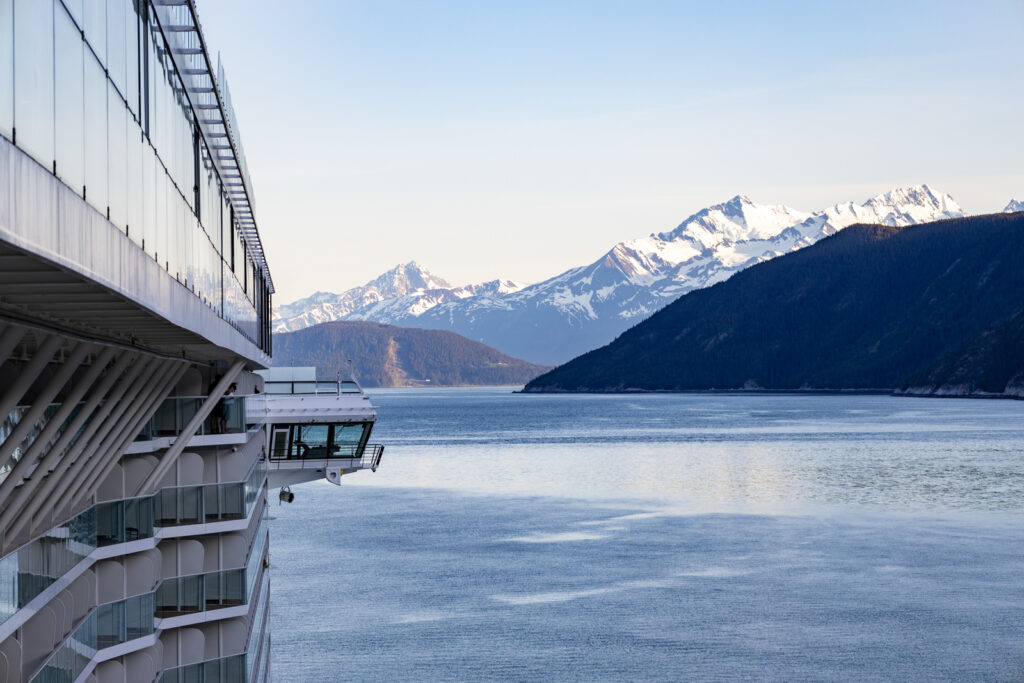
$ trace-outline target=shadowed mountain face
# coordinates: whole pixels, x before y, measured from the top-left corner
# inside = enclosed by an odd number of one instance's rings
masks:
[[[506,356],[496,350],[447,331],[411,329],[369,322],[337,321],[321,324],[292,333],[279,333],[274,335],[274,362],[281,366],[316,366],[321,377],[354,376],[362,385],[372,387],[409,386],[502,385],[522,384],[548,369]]]
[[[953,198],[923,185],[892,190],[859,204],[850,201],[811,213],[779,205],[759,205],[743,195],[699,211],[670,231],[621,242],[591,264],[573,268],[547,280],[525,287],[505,280],[455,288],[413,263],[399,266],[366,285],[337,295],[321,293],[278,309],[275,331],[287,331],[334,319],[369,320],[411,327],[451,330],[520,358],[546,363],[558,363],[606,343],[631,326],[690,291],[722,281],[744,268],[807,246],[854,223],[907,225],[963,215]]]
[[[1004,395],[1024,398],[1024,311],[1016,315],[1006,322],[972,337],[928,368],[911,376],[905,383],[904,393],[947,395]]]
[[[586,354],[532,381],[527,391],[708,390],[755,389],[778,390],[912,389],[919,393],[941,392],[953,382],[965,391],[1012,392],[1024,363],[1024,356],[1013,352],[1019,342],[1016,318],[1024,308],[1024,213],[947,220],[913,227],[854,226],[805,249],[750,268],[711,288],[691,292],[602,348]]]

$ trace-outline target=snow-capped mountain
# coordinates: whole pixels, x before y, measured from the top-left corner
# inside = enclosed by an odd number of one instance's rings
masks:
[[[410,316],[415,317],[439,304],[476,296],[499,296],[517,291],[524,285],[507,280],[495,280],[479,284],[455,288],[443,279],[432,274],[414,261],[395,267],[362,286],[350,289],[338,294],[318,291],[311,296],[274,308],[274,332],[288,332],[335,320],[368,320],[380,322],[390,322]]]
[[[1002,212],[1005,213],[1012,213],[1017,212],[1024,211],[1024,201],[1013,199],[1011,199]]]
[[[598,260],[527,287],[441,289],[420,288],[387,300],[383,297],[343,314],[344,319],[364,319],[406,326],[447,329],[495,347],[512,356],[546,364],[559,363],[609,342],[618,334],[689,291],[712,285],[751,265],[809,245],[854,223],[905,225],[963,216],[962,210],[951,197],[923,185],[892,190],[859,204],[849,201],[813,213],[778,205],[758,205],[743,195],[699,211],[670,231],[619,243]],[[316,323],[332,303],[317,300],[312,317],[304,313],[287,321],[290,330],[299,328],[292,320],[307,316]],[[367,295],[372,283],[337,296],[342,299],[357,291],[365,299],[381,293]]]

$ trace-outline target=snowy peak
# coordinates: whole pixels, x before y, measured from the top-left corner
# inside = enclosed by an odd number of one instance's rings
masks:
[[[274,332],[288,332],[335,320],[368,320],[387,323],[396,323],[409,318],[415,318],[438,305],[475,297],[502,297],[521,290],[523,285],[514,281],[498,279],[483,283],[455,288],[445,280],[431,273],[414,261],[396,266],[362,286],[352,288],[341,293],[319,292],[300,300],[275,308]]]
[[[964,215],[961,208],[950,195],[936,192],[925,184],[903,188],[898,188],[867,200],[861,207],[870,211],[878,217],[878,222],[890,225],[905,225],[936,220],[944,217],[949,218],[960,217]]]
[[[758,205],[743,195],[738,195],[727,201],[704,209],[689,217],[672,231],[652,236],[665,241],[686,239],[707,247],[725,240],[733,242],[769,238],[778,234],[787,227],[806,219],[810,214],[783,205]]]
[[[482,296],[497,297],[513,293],[523,289],[525,285],[511,280],[497,279],[474,285],[469,285],[461,289],[467,291],[469,296]]]
[[[418,290],[443,289],[449,289],[453,288],[448,282],[432,274],[413,260],[405,264],[398,265],[368,283],[366,287],[375,289],[383,298],[402,296]]]
[[[801,230],[808,239],[826,236],[854,223],[877,223],[891,225],[903,225],[964,216],[963,211],[950,195],[936,192],[926,185],[897,188],[871,198],[860,204],[852,202],[842,203],[818,212],[806,212],[783,205],[758,205],[742,194],[727,201],[704,209],[689,217],[672,231],[651,236],[666,243],[683,239],[705,248],[710,248],[723,243],[740,243],[755,240],[769,240],[779,236],[788,229],[802,226]]]
[[[1024,211],[1024,201],[1017,200],[1011,199],[1002,212],[1005,213],[1012,213],[1017,212]]]

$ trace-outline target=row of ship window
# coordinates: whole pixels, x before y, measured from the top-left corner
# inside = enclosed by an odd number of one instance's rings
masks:
[[[148,3],[144,0],[0,0],[0,134],[14,142],[133,239],[143,250],[252,341],[269,351],[269,288],[237,230],[233,211],[205,144]]]

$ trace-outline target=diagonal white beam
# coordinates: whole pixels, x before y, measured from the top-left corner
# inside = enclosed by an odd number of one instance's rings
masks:
[[[90,442],[98,430],[101,438],[114,424],[106,425],[108,415],[119,402],[131,384],[143,369],[153,361],[153,357],[135,355],[127,359],[134,362],[117,378],[117,382],[105,397],[92,415],[86,415],[88,423],[72,445],[65,452],[59,451],[58,460],[53,470],[46,476],[43,490],[30,501],[23,513],[14,519],[6,533],[8,538],[14,537],[34,516],[43,505],[53,505],[52,495],[58,484],[67,486],[70,478],[74,473],[69,471],[80,460],[76,457]]]
[[[123,452],[139,433],[144,423],[150,418],[177,383],[189,366],[185,363],[172,361],[166,364],[150,383],[151,390],[138,400],[139,408],[132,416],[126,416],[124,428],[112,438],[88,473],[83,474],[81,482],[70,494],[72,508],[82,499],[93,494],[96,486],[104,480],[118,463]]]
[[[150,490],[157,485],[173,464],[203,422],[223,396],[227,388],[237,377],[243,369],[245,361],[240,359],[230,368],[212,390],[210,394],[170,447],[165,451],[155,469],[150,474],[139,488],[135,495],[139,495]]]
[[[18,404],[55,354],[63,341],[62,337],[55,335],[48,335],[45,341],[36,351],[33,357],[19,373],[15,380],[0,399],[0,416],[6,417]]]
[[[23,455],[19,464],[11,474],[0,486],[0,501],[6,501],[5,508],[17,510],[33,487],[26,480],[23,484],[18,469],[22,462],[35,465],[36,483],[42,480],[46,474],[50,465],[84,421],[113,382],[113,376],[106,388],[98,387],[94,384],[117,353],[114,347],[107,347],[95,358],[89,370],[82,376],[32,445]],[[80,414],[85,413],[79,422],[77,416],[65,429],[61,437],[67,436],[67,442],[50,444],[60,428],[69,417],[75,408],[90,389],[97,393],[94,403],[83,405]],[[7,523],[4,517],[0,515],[0,529]]]
[[[61,367],[51,378],[39,394],[34,397],[32,405],[21,418],[19,422],[0,446],[0,468],[10,464],[15,450],[33,428],[60,391],[68,382],[90,352],[96,348],[93,344],[83,342],[76,345]],[[0,485],[0,500],[4,498],[5,486],[9,481],[19,481],[27,466],[28,460],[22,456],[8,476]]]
[[[164,376],[172,362],[158,359],[154,359],[144,371],[140,373],[119,402],[118,406],[106,421],[109,425],[86,446],[76,460],[70,473],[68,483],[61,495],[61,504],[58,514],[71,511],[75,496],[73,492],[79,491],[86,479],[105,458],[118,456],[111,453],[111,447],[120,437],[126,423],[132,421],[140,411],[145,409],[151,395],[162,388],[155,381]]]

